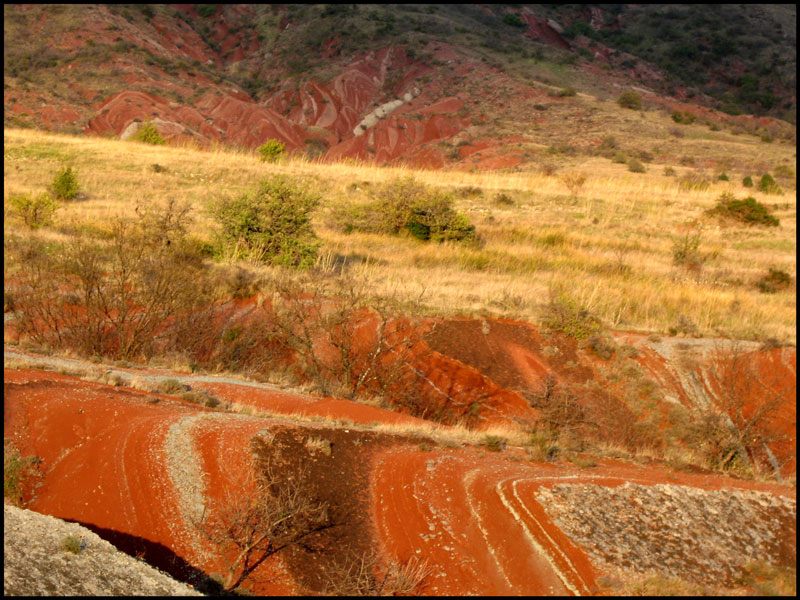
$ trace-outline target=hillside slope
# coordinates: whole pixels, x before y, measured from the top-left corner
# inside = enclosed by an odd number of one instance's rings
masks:
[[[790,33],[752,41],[772,60],[763,79],[731,76],[749,72],[738,46],[743,31],[727,33],[724,56],[709,66],[707,53],[692,49],[679,63],[695,65],[685,75],[660,54],[650,56],[652,32],[643,25],[653,19],[673,23],[683,33],[695,21],[709,28],[709,15],[662,9],[623,9],[618,13],[588,7],[581,13],[538,7],[429,6],[288,5],[284,8],[248,5],[94,6],[5,6],[4,123],[19,126],[35,126],[58,131],[128,136],[144,121],[152,120],[167,139],[254,147],[273,137],[286,143],[288,150],[331,159],[350,157],[381,163],[402,161],[434,167],[450,164],[496,168],[541,161],[546,145],[583,150],[600,143],[601,136],[586,138],[586,129],[608,129],[602,120],[561,91],[570,88],[611,100],[630,87],[644,94],[646,107],[694,114],[710,125],[733,127],[772,137],[793,137],[793,128],[783,121],[726,114],[709,108],[713,106],[738,114],[744,111],[783,116],[794,106],[794,85],[785,72],[794,72]],[[701,90],[689,87],[713,68],[723,73]],[[762,12],[762,31],[780,18],[780,13]],[[540,130],[556,135],[542,145]],[[510,156],[505,151],[510,144],[524,146]],[[674,61],[674,47],[662,51]],[[723,60],[734,60],[736,68],[727,68]]]

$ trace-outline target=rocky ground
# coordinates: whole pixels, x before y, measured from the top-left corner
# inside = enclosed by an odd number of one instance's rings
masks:
[[[154,568],[119,551],[115,547],[81,525],[5,504],[4,509],[4,595],[41,596],[119,595],[150,596],[196,596],[201,594],[190,587],[176,581]],[[66,549],[71,542],[75,543],[71,550]]]
[[[796,548],[790,542],[796,539],[796,500],[757,491],[709,490],[666,484],[648,486],[626,483],[616,488],[590,484],[559,484],[549,488],[541,488],[536,497],[557,525],[574,541],[586,550],[597,564],[603,564],[611,572],[655,573],[667,577],[680,578],[703,584],[733,584],[748,562],[759,561],[792,566],[796,559]]]

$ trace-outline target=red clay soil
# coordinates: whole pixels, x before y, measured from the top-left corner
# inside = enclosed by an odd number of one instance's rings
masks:
[[[374,465],[371,492],[375,528],[383,551],[389,556],[402,561],[414,556],[427,559],[434,570],[420,593],[434,595],[553,595],[598,593],[596,578],[603,574],[595,571],[587,555],[570,541],[550,520],[534,497],[537,487],[564,483],[590,483],[614,487],[629,482],[648,485],[667,483],[697,487],[709,490],[725,488],[760,490],[795,498],[795,490],[779,486],[708,475],[694,475],[604,460],[591,471],[560,465],[538,464],[516,461],[494,454],[468,450],[423,452],[418,449],[395,448],[378,455]]]
[[[197,567],[208,573],[223,571],[217,561],[198,552],[196,535],[183,516],[180,491],[175,488],[167,441],[171,427],[188,417],[213,413],[190,403],[80,380],[50,372],[6,369],[4,385],[4,437],[12,439],[24,456],[34,455],[43,458],[38,470],[44,475],[38,488],[28,491],[29,509],[76,522],[108,533],[130,553],[143,552],[149,562],[184,580],[190,580]],[[210,433],[216,422],[197,421],[198,437],[187,443],[194,444],[200,457],[201,491],[220,490],[231,483],[233,473],[249,454],[247,439],[268,424],[264,419],[225,418],[225,426]],[[266,561],[257,575],[270,582],[257,590],[262,593],[285,594],[295,591],[278,561]]]

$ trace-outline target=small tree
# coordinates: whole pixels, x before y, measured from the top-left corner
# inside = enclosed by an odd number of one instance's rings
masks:
[[[53,216],[58,207],[57,203],[46,193],[42,193],[35,197],[23,194],[12,195],[8,200],[11,212],[20,218],[30,230],[34,230],[50,224]]]
[[[629,90],[620,95],[617,101],[621,107],[636,110],[640,110],[642,107],[642,98],[638,93],[632,90]]]
[[[138,141],[154,145],[162,145],[166,143],[165,139],[159,132],[155,125],[152,122],[148,121],[142,125],[130,139],[134,141]]]
[[[269,162],[276,162],[280,159],[284,152],[286,147],[285,143],[275,139],[270,139],[257,148],[262,161]]]
[[[78,195],[79,187],[76,176],[71,167],[66,167],[61,169],[55,177],[51,185],[51,189],[57,200],[67,201],[75,199]]]
[[[220,234],[221,240],[234,258],[240,255],[256,261],[298,268],[311,268],[315,263],[319,242],[311,226],[311,213],[319,203],[319,196],[299,186],[290,178],[283,176],[274,176],[260,182],[255,189],[234,199],[225,198],[218,201],[211,207],[212,214],[222,227]]]

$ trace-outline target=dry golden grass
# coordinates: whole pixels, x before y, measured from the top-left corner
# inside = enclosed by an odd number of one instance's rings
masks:
[[[534,170],[509,173],[417,170],[406,167],[378,167],[353,161],[327,165],[293,158],[277,165],[261,162],[254,152],[155,146],[90,137],[73,137],[28,130],[4,130],[4,194],[44,192],[62,164],[72,164],[86,199],[65,205],[57,212],[55,224],[40,233],[58,242],[67,223],[80,222],[101,229],[115,216],[132,216],[136,202],[172,199],[189,202],[195,209],[192,234],[211,241],[214,225],[203,208],[218,195],[237,195],[268,174],[283,173],[308,181],[324,198],[314,225],[324,243],[319,264],[332,268],[344,257],[358,257],[361,261],[350,267],[369,279],[374,292],[416,298],[423,292],[423,304],[430,313],[508,316],[538,323],[551,290],[558,290],[614,328],[668,333],[679,321],[694,323],[697,334],[796,342],[796,296],[794,288],[764,295],[753,285],[771,266],[796,276],[796,194],[793,187],[778,197],[741,187],[741,173],[729,170],[730,182],[715,181],[706,191],[681,191],[677,178],[690,168],[674,166],[678,177],[663,176],[663,165],[649,164],[647,174],[629,173],[625,167],[601,157],[571,157],[568,171],[588,173],[586,181],[575,197],[561,180],[564,171],[548,176]],[[445,189],[480,188],[481,196],[456,197],[456,209],[467,214],[487,243],[482,249],[428,244],[411,238],[341,232],[329,218],[332,205],[368,200],[369,189],[405,175]],[[724,225],[702,214],[726,190],[740,197],[750,195],[770,206],[781,222],[779,229]],[[787,161],[794,165],[794,148],[786,144],[758,144],[752,136],[733,136],[718,131],[715,152],[740,150],[772,166]],[[710,257],[700,270],[690,271],[673,265],[672,246],[677,237],[700,231],[700,251]],[[23,231],[6,210],[5,234]],[[497,204],[493,199],[498,191],[510,195],[515,204]],[[701,137],[666,141],[670,144],[711,143]],[[156,172],[151,165],[165,167],[165,172]]]

